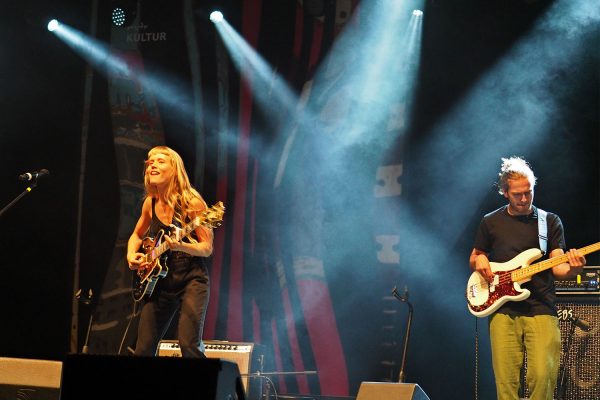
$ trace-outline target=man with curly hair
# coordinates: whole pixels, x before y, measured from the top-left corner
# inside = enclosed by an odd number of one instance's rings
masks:
[[[489,317],[489,327],[492,355],[492,362],[496,384],[498,400],[519,400],[520,374],[525,350],[527,354],[527,381],[531,400],[552,400],[557,383],[561,346],[559,324],[557,314],[554,278],[564,279],[580,272],[586,260],[578,249],[566,250],[563,226],[558,215],[540,209],[533,205],[534,189],[537,180],[527,161],[520,157],[502,158],[502,164],[497,185],[500,194],[506,198],[507,204],[485,215],[481,220],[469,260],[471,270],[479,272],[489,283],[495,279],[489,262],[502,263],[508,262],[524,251],[533,248],[547,247],[547,256],[551,258],[566,254],[569,261],[533,275],[530,281],[522,285],[531,292],[529,297],[520,301],[509,301],[503,304]],[[545,242],[540,242],[540,234]],[[542,220],[543,229],[538,221]]]

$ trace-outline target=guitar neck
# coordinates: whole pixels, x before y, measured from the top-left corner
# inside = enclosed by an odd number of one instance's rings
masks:
[[[536,274],[543,271],[563,263],[568,262],[568,258],[566,254],[564,254],[559,256],[548,259],[538,263],[533,264],[527,267],[518,269],[511,273],[511,277],[513,281],[521,281],[527,279]],[[600,242],[598,242],[579,249],[580,252],[584,255],[600,250]]]
[[[182,239],[186,237],[202,224],[201,218],[197,216],[194,220],[182,228],[180,234]],[[169,249],[167,241],[163,241],[160,245],[155,248],[151,253],[153,260],[157,259]]]

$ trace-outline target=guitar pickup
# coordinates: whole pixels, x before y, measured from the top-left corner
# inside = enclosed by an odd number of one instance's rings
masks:
[[[495,292],[495,288],[499,283],[499,275],[494,275],[494,277],[492,283],[490,283],[489,288],[489,292],[491,293]]]
[[[470,285],[468,288],[468,298],[473,298],[477,297],[478,292],[477,289],[477,285]]]

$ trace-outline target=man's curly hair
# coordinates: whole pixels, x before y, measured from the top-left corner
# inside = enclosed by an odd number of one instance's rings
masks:
[[[508,187],[508,180],[511,179],[528,178],[533,188],[535,186],[537,179],[527,161],[521,157],[515,156],[507,158],[502,158],[502,164],[497,184],[498,188],[498,192],[502,195],[506,194]]]

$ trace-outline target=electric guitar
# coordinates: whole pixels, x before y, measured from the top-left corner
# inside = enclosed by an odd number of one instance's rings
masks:
[[[225,208],[222,202],[220,201],[202,212],[201,215],[195,218],[176,233],[166,233],[161,230],[155,238],[145,238],[142,242],[142,248],[145,254],[143,262],[146,265],[137,269],[134,274],[132,295],[136,302],[149,297],[152,293],[159,278],[164,278],[168,272],[168,268],[163,255],[169,248],[166,240],[163,240],[164,235],[170,235],[174,240],[179,241],[191,234],[197,227],[204,226],[210,228],[215,228],[221,225]]]
[[[469,312],[478,317],[484,317],[491,314],[508,301],[520,301],[530,297],[530,291],[519,286],[530,280],[533,275],[568,261],[567,254],[558,256],[530,265],[532,261],[539,259],[543,255],[540,249],[533,248],[522,252],[511,260],[504,263],[498,263],[490,262],[491,269],[494,274],[492,282],[488,282],[478,271],[472,273],[467,283],[466,294]],[[584,255],[600,250],[600,242],[578,249]]]

